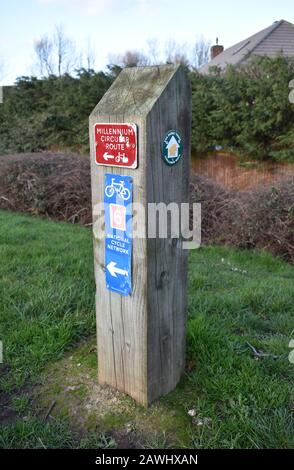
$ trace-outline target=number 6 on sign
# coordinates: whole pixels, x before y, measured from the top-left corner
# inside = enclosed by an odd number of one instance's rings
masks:
[[[125,231],[126,229],[126,207],[121,205],[114,204],[110,204],[110,222],[111,228]]]

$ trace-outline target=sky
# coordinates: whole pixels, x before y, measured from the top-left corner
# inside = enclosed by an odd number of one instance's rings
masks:
[[[18,76],[34,74],[34,42],[44,35],[51,35],[56,25],[62,25],[67,36],[74,40],[79,50],[85,49],[90,41],[96,57],[95,69],[104,70],[109,62],[109,55],[120,55],[127,50],[145,50],[147,39],[156,38],[163,49],[168,40],[192,44],[201,36],[214,43],[216,36],[226,48],[271,25],[274,21],[283,19],[294,23],[294,15],[293,0],[248,0],[241,2],[233,0],[75,0],[0,0],[0,62],[4,63],[4,74],[0,85],[12,84]]]

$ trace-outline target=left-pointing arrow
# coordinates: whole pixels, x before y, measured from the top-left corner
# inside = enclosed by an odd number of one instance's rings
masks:
[[[111,261],[107,266],[107,268],[112,277],[117,277],[117,273],[118,274],[125,276],[128,276],[128,271],[122,269],[117,267],[117,263],[113,261]]]
[[[114,159],[114,156],[110,154],[107,153],[109,152],[105,152],[103,155],[104,160],[108,161],[110,159]]]

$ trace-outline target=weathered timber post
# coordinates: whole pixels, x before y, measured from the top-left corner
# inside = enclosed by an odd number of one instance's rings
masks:
[[[189,193],[191,94],[189,81],[183,66],[164,66],[127,68],[123,70],[91,114],[90,120],[91,169],[93,210],[97,329],[99,380],[100,384],[107,384],[130,395],[140,403],[147,406],[155,399],[170,392],[177,384],[184,370],[185,356],[186,293],[187,275],[187,250],[183,250],[181,235],[177,238],[148,238],[148,203],[188,203]],[[132,217],[133,206],[127,207],[126,203],[132,201],[134,206],[140,204],[145,211],[138,209],[133,215],[141,234],[140,238],[130,239],[130,229],[126,229],[124,222]],[[105,203],[105,237],[95,226],[97,219],[97,205]],[[114,230],[114,235],[109,232],[110,228]]]

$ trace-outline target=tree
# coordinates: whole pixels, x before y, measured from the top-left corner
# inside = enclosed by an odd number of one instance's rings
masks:
[[[95,66],[96,56],[95,50],[89,37],[88,39],[87,46],[85,51],[85,55],[87,67],[87,70],[94,70]]]
[[[6,89],[4,103],[0,105],[0,155],[8,153],[38,151],[53,148],[68,148],[88,153],[88,141],[89,115],[93,109],[105,93],[113,81],[113,77],[103,72],[95,72],[91,70],[81,69],[76,71],[75,77],[65,74],[60,77],[52,75],[46,78],[39,79],[35,77],[21,77],[17,79],[15,86]]]
[[[114,66],[115,65],[121,67],[121,68],[128,67],[140,66],[149,65],[149,61],[147,56],[142,52],[137,50],[129,50],[124,53],[125,54],[119,55],[110,55],[109,58],[110,66]]]
[[[211,42],[206,40],[202,37],[200,37],[191,48],[190,60],[190,64],[193,70],[197,70],[203,65],[209,62],[210,58],[210,56]]]
[[[211,75],[204,76],[197,73],[191,73],[193,109],[192,114],[192,146],[198,153],[213,149],[216,145],[220,145],[237,153],[257,159],[272,158],[279,161],[294,161],[294,134],[293,130],[294,118],[294,110],[288,99],[288,85],[290,80],[294,75],[294,61],[281,56],[276,58],[260,57],[253,57],[246,65],[238,66],[228,66],[225,73],[218,75]]]
[[[4,79],[7,74],[8,66],[8,62],[4,58],[0,56],[0,81]]]
[[[159,42],[157,38],[151,38],[147,40],[147,54],[149,58],[150,65],[158,65],[160,64],[159,55],[160,51]]]
[[[3,72],[4,66],[2,61],[0,57],[0,83],[3,78]],[[2,104],[3,100],[3,88],[0,84],[0,104]]]
[[[57,25],[53,34],[52,37],[44,36],[35,42],[34,49],[37,60],[37,64],[38,73],[43,77],[51,75],[56,75],[60,76],[72,72],[77,65],[78,56],[75,47],[74,42],[65,35],[63,25]]]
[[[37,63],[38,71],[41,76],[51,75],[54,73],[53,52],[53,43],[48,36],[43,36],[40,40],[35,41],[34,48],[37,59]]]
[[[189,61],[187,53],[188,49],[188,48],[187,44],[180,44],[178,43],[174,40],[170,40],[166,42],[165,52],[166,60],[165,60],[167,64],[180,64],[184,65],[188,67],[189,65]]]
[[[66,73],[70,73],[76,65],[77,61],[77,56],[75,46],[72,40],[65,36],[64,29],[62,25],[58,25],[55,29],[54,39],[54,43],[57,54],[57,63],[58,77]]]

